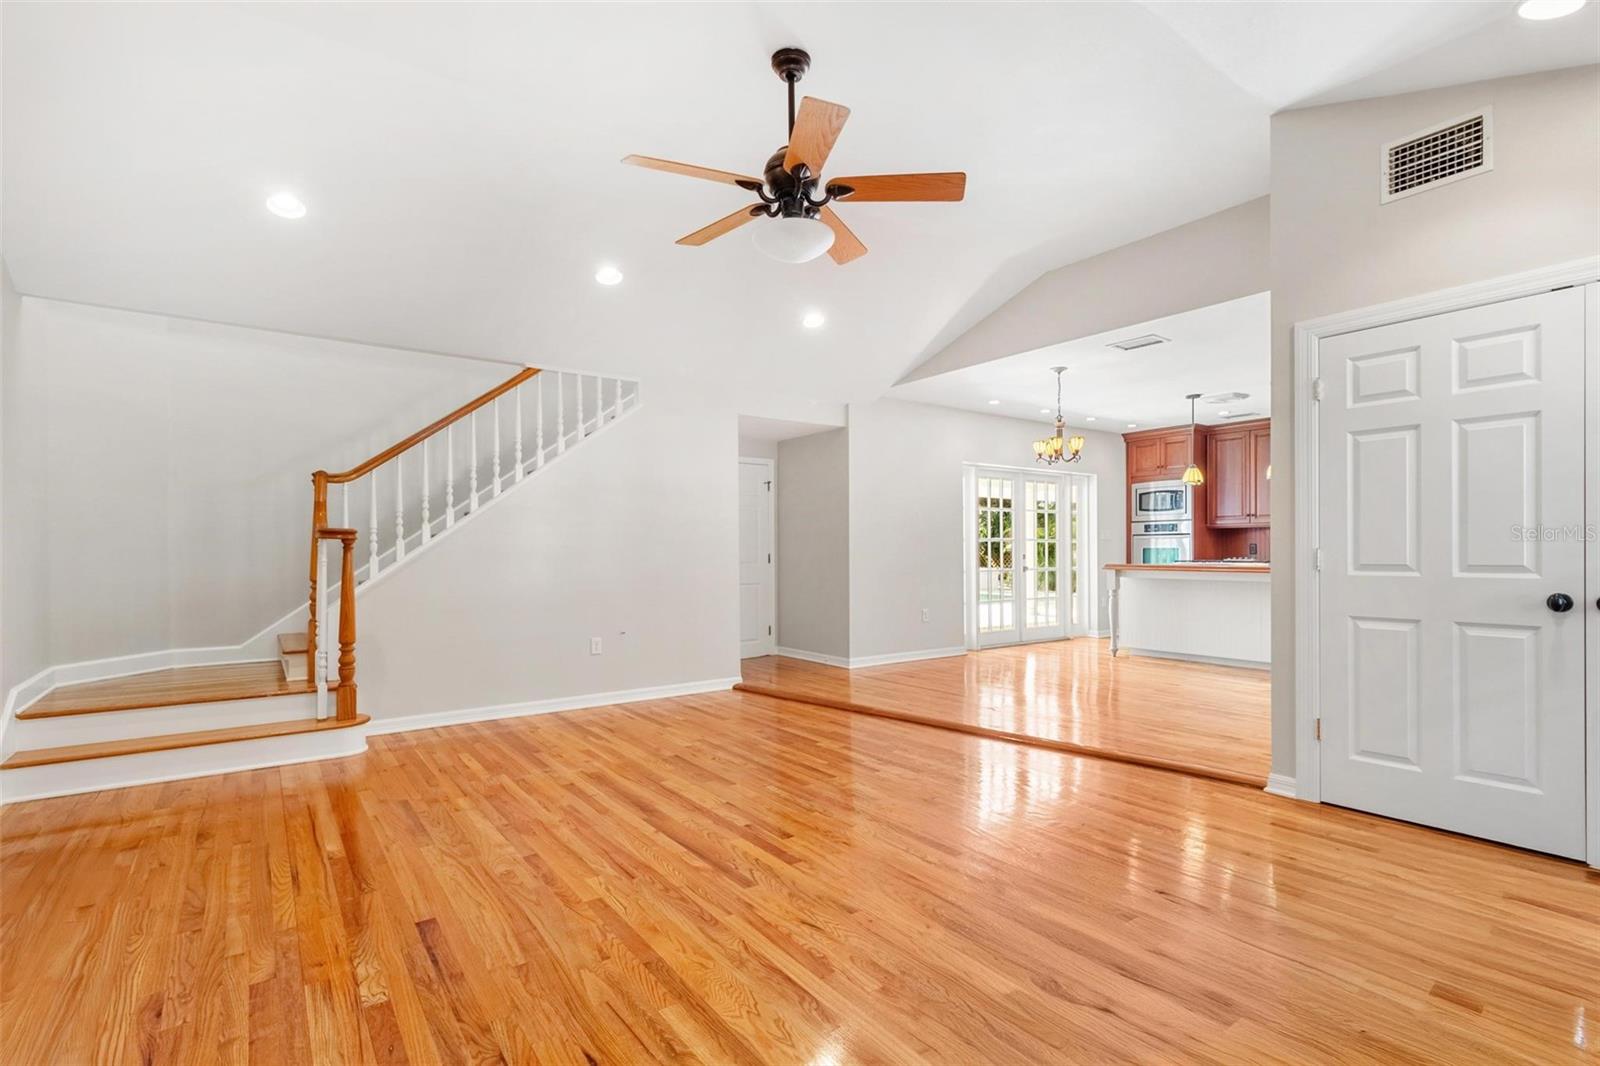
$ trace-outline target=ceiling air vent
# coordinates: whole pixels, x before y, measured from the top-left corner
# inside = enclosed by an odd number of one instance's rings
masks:
[[[1241,400],[1248,398],[1249,394],[1235,391],[1220,393],[1202,397],[1202,402],[1212,405],[1222,405],[1235,403]]]
[[[1492,115],[1489,107],[1480,111],[1425,130],[1384,146],[1382,165],[1383,187],[1379,202],[1385,203],[1484,172],[1492,170]]]
[[[1111,342],[1106,346],[1126,351],[1148,347],[1168,342],[1168,338],[1153,334],[1148,334],[1130,338],[1115,342]]]
[[[1263,417],[1261,412],[1246,411],[1244,412],[1237,412],[1219,413],[1219,416],[1228,421],[1247,419],[1254,419]]]

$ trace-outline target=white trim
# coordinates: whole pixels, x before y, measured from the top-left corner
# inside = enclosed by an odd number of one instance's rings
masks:
[[[1323,338],[1503,301],[1600,280],[1600,256],[1591,256],[1555,265],[1299,322],[1293,326],[1294,406],[1295,555],[1292,574],[1296,621],[1294,762],[1297,798],[1320,802],[1319,747],[1313,736],[1318,712],[1319,609],[1317,576],[1312,564],[1319,521],[1316,477],[1318,469],[1316,406],[1312,391],[1317,375],[1318,345]],[[1589,758],[1587,789],[1592,812],[1600,792],[1600,761]],[[1593,739],[1600,715],[1590,706],[1588,732]],[[1590,862],[1599,859],[1591,817]]]
[[[936,649],[850,658],[847,665],[851,669],[941,658],[960,656],[966,654],[967,649],[963,646]]]
[[[1600,283],[1586,285],[1585,298],[1586,447],[1586,495],[1585,522],[1592,525],[1600,521],[1600,371]],[[1600,620],[1591,615],[1586,624],[1586,649],[1588,669],[1586,692],[1587,834],[1587,860],[1590,866],[1600,868],[1600,669],[1595,668],[1600,656]],[[1586,549],[1585,599],[1600,593],[1600,544],[1591,542]]]
[[[597,693],[388,718],[374,718],[368,726],[368,733],[375,735],[435,728],[468,723],[526,716],[730,690],[742,678],[724,677],[714,679]]]
[[[305,630],[309,605],[302,603],[238,645],[170,649],[54,665],[13,687],[7,694],[4,719],[0,721],[0,752],[3,748],[6,726],[18,712],[59,685],[124,677],[171,668],[207,665],[279,661],[276,639],[280,633]],[[623,409],[609,420],[585,423],[594,427],[584,436],[580,426],[566,436],[579,438],[564,452],[547,457],[539,464],[533,455],[524,460],[525,474],[522,482],[513,481],[515,471],[506,471],[501,480],[512,480],[497,496],[493,494],[494,484],[479,489],[480,502],[450,525],[443,515],[434,520],[435,527],[426,546],[430,548],[443,537],[495,503],[576,448],[576,444],[592,438],[642,407],[642,391],[636,379],[616,379],[636,386],[631,398],[624,396]],[[383,554],[393,559],[373,578],[358,581],[356,593],[358,597],[422,553],[421,530],[407,536],[408,546],[403,557],[396,558],[393,548]],[[337,582],[328,589],[331,595],[338,587]]]
[[[767,530],[769,551],[765,578],[767,597],[766,638],[761,650],[746,656],[741,652],[741,657],[755,657],[772,654],[776,644],[776,576],[775,561],[777,552],[776,535],[776,514],[775,503],[777,492],[776,460],[771,458],[739,456],[738,463],[762,466],[766,467],[767,497]]]
[[[779,646],[774,648],[773,655],[797,659],[846,669],[850,667],[850,660],[845,657],[793,648]]]
[[[774,655],[797,659],[845,669],[852,669],[965,655],[969,649],[963,646],[951,647],[850,658],[798,649],[777,646],[773,651]]]
[[[1271,661],[1250,660],[1196,655],[1176,652],[1142,649],[1124,646],[1120,646],[1118,650],[1122,655],[1154,658],[1192,662],[1209,665],[1262,670],[1271,670]]]
[[[1263,790],[1269,794],[1292,799],[1297,798],[1296,791],[1296,782],[1294,777],[1287,775],[1269,772],[1267,784]]]

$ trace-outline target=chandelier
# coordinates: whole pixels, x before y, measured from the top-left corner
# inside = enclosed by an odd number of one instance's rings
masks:
[[[1081,458],[1085,440],[1083,436],[1077,434],[1067,439],[1061,407],[1061,376],[1067,367],[1053,367],[1053,371],[1057,377],[1057,409],[1053,435],[1033,443],[1036,461],[1049,465],[1061,462],[1078,462]]]

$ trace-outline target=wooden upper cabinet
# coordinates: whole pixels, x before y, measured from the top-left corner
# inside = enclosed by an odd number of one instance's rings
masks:
[[[1129,441],[1127,458],[1129,475],[1132,482],[1158,479],[1165,474],[1163,454],[1163,443],[1161,438],[1145,438]]]
[[[1253,482],[1249,475],[1249,435],[1247,430],[1230,427],[1216,430],[1210,434],[1207,467],[1204,471],[1208,487],[1208,523],[1215,526],[1240,526],[1252,523]]]
[[[1166,429],[1143,431],[1124,435],[1127,446],[1127,468],[1130,483],[1179,478],[1189,463],[1189,430],[1171,427]],[[1202,429],[1197,441],[1199,448],[1204,450],[1204,430]]]
[[[1169,472],[1175,472],[1178,477],[1190,464],[1190,436],[1187,431],[1180,434],[1170,434],[1162,438],[1164,467]],[[1196,440],[1203,448],[1203,441],[1197,436]]]
[[[1268,507],[1269,493],[1266,486],[1266,471],[1270,458],[1270,423],[1261,422],[1213,428],[1208,437],[1206,477],[1207,487],[1207,521],[1209,525],[1223,527],[1253,527],[1269,524]]]
[[[1250,449],[1253,461],[1254,497],[1253,512],[1259,524],[1267,523],[1270,518],[1270,480],[1269,473],[1271,464],[1270,435],[1270,424],[1263,424],[1250,430]]]

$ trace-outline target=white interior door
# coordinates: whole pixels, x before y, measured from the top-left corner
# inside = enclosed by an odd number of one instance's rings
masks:
[[[995,471],[979,471],[976,476],[975,510],[976,528],[976,635],[980,647],[1020,641],[1021,619],[1017,607],[1016,557],[1015,542],[1017,478],[1011,474]]]
[[[1323,800],[1552,853],[1579,858],[1584,854],[1584,384],[1584,294],[1568,289],[1330,338],[1319,343],[1319,467],[1321,780]],[[1556,594],[1571,596],[1575,609],[1559,612],[1546,601]]]
[[[740,459],[739,465],[740,623],[740,658],[770,654],[774,647],[774,594],[775,584],[773,554],[773,465],[770,460]]]

